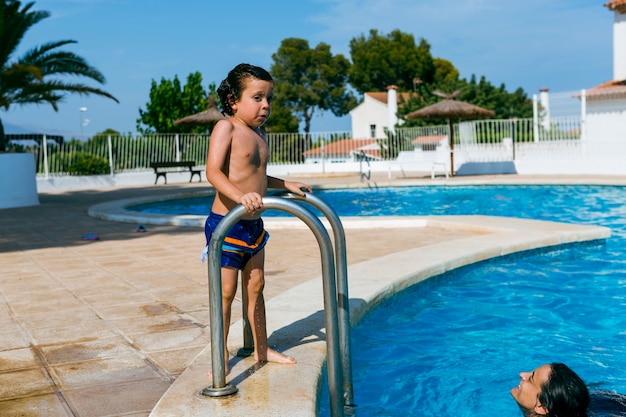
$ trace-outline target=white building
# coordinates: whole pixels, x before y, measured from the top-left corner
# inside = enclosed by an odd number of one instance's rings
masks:
[[[402,102],[409,99],[411,93],[397,93],[397,86],[389,86],[387,92],[366,92],[364,95],[364,100],[357,106],[349,112],[352,122],[352,130],[353,138],[357,139],[374,138],[386,138],[385,129],[394,130],[396,125],[404,122],[398,120],[397,115],[398,107]]]
[[[592,154],[594,149],[603,148],[611,143],[622,142],[626,141],[626,0],[613,0],[604,4],[614,13],[613,34],[613,79],[586,91],[586,124],[584,128],[584,137],[589,139],[588,153]],[[604,145],[598,147],[591,145]]]

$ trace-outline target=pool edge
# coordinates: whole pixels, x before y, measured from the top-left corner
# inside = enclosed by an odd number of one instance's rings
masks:
[[[273,342],[278,342],[280,346],[292,346],[286,352],[299,359],[295,366],[269,365],[256,369],[249,357],[234,364],[229,378],[235,382],[239,392],[233,396],[221,398],[203,398],[197,393],[210,382],[205,375],[210,365],[210,345],[205,348],[162,397],[151,413],[150,417],[175,416],[225,415],[267,416],[316,416],[318,384],[325,358],[325,341],[317,336],[323,330],[317,321],[310,319],[320,314],[323,303],[321,291],[321,278],[317,277],[282,293],[267,302],[267,309],[272,311],[272,327],[267,328]],[[416,227],[436,227],[473,229],[478,233],[474,236],[402,251],[356,264],[348,268],[351,314],[354,323],[382,300],[417,282],[466,265],[501,256],[535,249],[560,246],[566,244],[607,239],[610,235],[610,228],[512,218],[473,216],[430,216],[420,217]],[[231,326],[230,346],[242,346],[242,324],[240,320]],[[310,335],[304,341],[294,335]],[[381,281],[381,276],[391,278]]]

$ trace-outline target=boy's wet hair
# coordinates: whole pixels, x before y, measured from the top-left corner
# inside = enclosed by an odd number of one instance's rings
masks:
[[[223,114],[230,116],[234,114],[231,105],[240,99],[245,85],[244,81],[248,78],[254,78],[265,81],[273,82],[271,75],[264,69],[260,67],[244,63],[238,65],[229,72],[227,77],[221,83],[217,90],[218,95],[220,100]]]

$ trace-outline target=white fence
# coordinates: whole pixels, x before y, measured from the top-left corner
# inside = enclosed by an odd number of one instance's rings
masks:
[[[492,173],[497,173],[505,162],[518,173],[581,174],[626,174],[626,165],[623,161],[626,154],[626,133],[620,132],[615,140],[614,123],[596,124],[590,130],[587,125],[585,91],[556,94],[548,98],[534,96],[535,113],[533,119],[482,120],[462,122],[454,125],[454,172],[465,166],[492,166]],[[360,172],[365,175],[372,171],[387,171],[391,175],[403,175],[408,171],[449,172],[452,159],[450,154],[448,125],[425,127],[399,128],[388,138],[352,139],[350,132],[334,132],[267,134],[272,169],[294,174],[348,172]],[[40,135],[26,148],[37,155],[38,178],[92,174],[116,174],[132,172],[150,172],[150,162],[191,160],[199,166],[204,165],[210,137],[206,135],[171,135],[109,136],[94,137],[85,142],[75,140],[64,143],[46,140],[45,135]]]

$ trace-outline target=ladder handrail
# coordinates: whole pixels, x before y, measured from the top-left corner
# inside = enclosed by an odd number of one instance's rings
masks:
[[[352,374],[350,327],[351,329],[348,287],[347,256],[345,232],[339,216],[334,209],[323,200],[311,193],[306,192],[304,197],[295,194],[289,193],[283,197],[307,203],[318,209],[327,219],[333,232],[334,239],[335,261],[337,271],[336,278],[337,296],[338,304],[339,334],[343,373],[343,387],[344,407],[347,415],[354,415],[354,400]]]
[[[330,396],[331,416],[336,417],[344,417],[343,405],[336,394],[344,380],[343,375],[340,356],[336,277],[335,270],[335,261],[329,235],[321,222],[311,211],[299,204],[284,198],[272,197],[264,197],[262,210],[271,209],[283,210],[301,219],[309,228],[315,236],[319,245],[322,263],[325,326],[326,331],[328,381]],[[221,275],[221,258],[223,241],[233,225],[245,215],[247,210],[239,204],[223,218],[213,232],[208,248],[209,262],[209,288],[212,366],[212,379],[213,385],[205,388],[201,392],[204,396],[213,397],[219,397],[236,393],[238,388],[226,383],[225,372],[225,363],[224,340],[221,291],[222,282]]]

